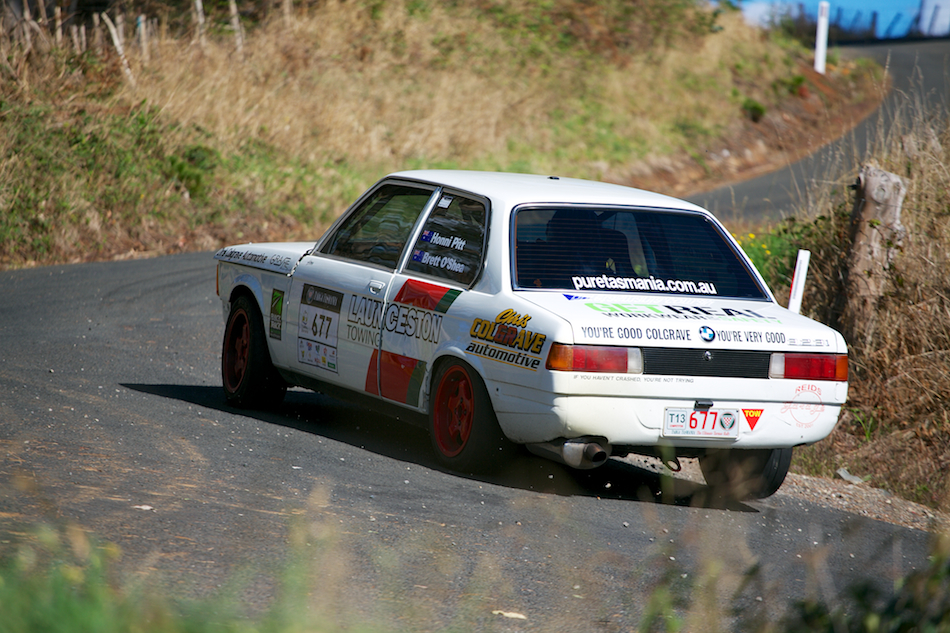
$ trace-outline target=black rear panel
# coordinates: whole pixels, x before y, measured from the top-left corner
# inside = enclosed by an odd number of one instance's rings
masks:
[[[658,348],[641,348],[644,365],[644,375],[665,375],[737,378],[768,378],[770,359],[770,352],[737,350]]]

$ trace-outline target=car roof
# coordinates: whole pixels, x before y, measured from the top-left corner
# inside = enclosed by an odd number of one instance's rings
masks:
[[[496,207],[500,205],[508,208],[527,203],[552,203],[614,205],[691,210],[710,213],[697,205],[669,196],[620,185],[572,178],[527,174],[456,170],[409,170],[391,174],[386,178],[404,178],[458,189],[489,198]]]

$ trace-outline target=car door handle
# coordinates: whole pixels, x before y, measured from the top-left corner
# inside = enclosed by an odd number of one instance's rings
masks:
[[[378,281],[371,281],[368,286],[371,294],[378,295],[382,291],[385,286],[385,283]]]

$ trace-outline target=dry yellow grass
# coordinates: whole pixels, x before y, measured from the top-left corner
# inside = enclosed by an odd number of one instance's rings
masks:
[[[0,128],[0,148],[7,147],[0,170],[10,175],[0,194],[9,221],[0,223],[0,266],[12,266],[193,250],[236,240],[313,239],[374,179],[392,170],[420,167],[448,167],[554,173],[635,184],[645,174],[664,173],[686,153],[702,156],[706,146],[734,137],[742,122],[742,100],[752,97],[770,107],[790,96],[771,87],[793,76],[801,51],[778,45],[728,11],[714,18],[708,9],[648,2],[632,5],[614,0],[499,3],[487,0],[449,5],[412,0],[382,3],[331,0],[298,10],[289,26],[279,13],[249,29],[241,55],[237,52],[226,15],[209,15],[209,33],[199,40],[179,23],[153,37],[147,61],[128,30],[126,51],[136,83],[129,83],[112,48],[76,56],[69,47],[28,52],[0,36],[0,42],[10,53],[0,94],[10,105],[13,124]],[[189,151],[216,152],[218,166],[198,174],[203,193],[191,190]],[[25,144],[40,148],[37,159],[54,167],[42,182],[18,159]],[[25,141],[16,128],[31,117],[33,140]],[[49,111],[45,125],[35,119],[36,105]],[[25,179],[37,200],[21,198]],[[56,210],[39,218],[36,202]],[[91,160],[104,172],[90,172],[82,163]],[[686,11],[670,20],[662,11]]]
[[[539,171],[571,171],[580,176],[598,173],[597,163],[628,163],[678,151],[677,129],[686,123],[711,135],[724,132],[740,113],[737,83],[767,87],[749,90],[766,102],[769,84],[792,73],[782,61],[769,65],[749,60],[784,59],[787,54],[743,22],[739,13],[726,13],[717,20],[724,30],[694,41],[682,40],[668,50],[635,50],[614,61],[540,52],[534,57],[520,50],[474,8],[447,9],[433,4],[423,16],[411,16],[405,2],[385,3],[375,20],[361,3],[331,1],[298,15],[289,30],[280,19],[249,32],[242,60],[228,37],[210,38],[205,46],[165,38],[147,68],[133,54],[133,70],[139,79],[137,91],[126,87],[127,100],[147,99],[173,121],[206,129],[226,149],[237,149],[247,138],[258,138],[315,166],[341,160],[398,168],[411,161],[506,168],[519,161]],[[624,140],[617,150],[597,143],[605,138]]]
[[[855,171],[841,171],[834,187],[825,184],[810,193],[810,202],[799,218],[825,217],[800,245],[814,252],[804,308],[808,315],[841,328],[850,346],[851,376],[849,402],[832,439],[802,452],[805,465],[827,474],[843,464],[859,476],[868,476],[873,485],[891,490],[907,498],[947,510],[950,506],[950,288],[950,172],[950,123],[945,115],[926,105],[919,96],[903,95],[888,128],[877,127],[875,146],[868,157],[855,157],[902,177],[907,188],[901,221],[907,233],[887,276],[887,287],[873,318],[852,325],[842,320],[844,277],[850,243],[849,231],[852,194],[846,186],[854,181]]]

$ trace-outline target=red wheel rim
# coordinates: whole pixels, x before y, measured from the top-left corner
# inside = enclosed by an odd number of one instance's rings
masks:
[[[472,380],[464,369],[455,365],[443,375],[436,392],[434,412],[434,437],[439,450],[447,457],[457,456],[465,447],[471,433],[474,416],[474,401]]]
[[[226,334],[223,356],[223,374],[225,386],[229,392],[234,393],[238,390],[244,378],[248,365],[250,353],[250,328],[248,316],[244,309],[238,309],[229,322]]]

